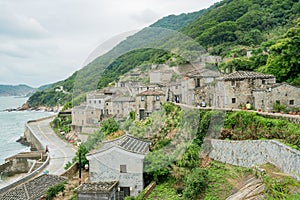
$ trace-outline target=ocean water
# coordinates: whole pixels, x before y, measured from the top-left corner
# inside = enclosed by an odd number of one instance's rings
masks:
[[[27,98],[21,97],[0,97],[0,164],[4,164],[5,158],[24,151],[29,151],[29,147],[27,147],[15,141],[24,135],[25,123],[29,120],[37,119],[51,115],[55,114],[53,113],[41,111],[16,111],[8,112],[3,110],[11,108],[16,108],[20,106],[26,102]]]

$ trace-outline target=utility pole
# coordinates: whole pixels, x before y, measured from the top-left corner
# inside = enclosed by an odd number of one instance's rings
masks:
[[[81,150],[79,146],[78,150],[79,158],[79,184],[81,184]]]

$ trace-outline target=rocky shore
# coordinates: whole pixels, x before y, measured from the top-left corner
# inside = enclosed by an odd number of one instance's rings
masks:
[[[8,112],[17,111],[37,111],[54,112],[59,112],[59,111],[61,108],[57,106],[51,107],[42,106],[32,107],[29,106],[28,102],[24,103],[22,106],[15,108],[11,108],[3,110]]]
[[[18,140],[15,141],[18,142],[25,146],[29,146],[28,147],[32,145],[27,141],[27,139],[25,137],[21,136],[20,137]]]

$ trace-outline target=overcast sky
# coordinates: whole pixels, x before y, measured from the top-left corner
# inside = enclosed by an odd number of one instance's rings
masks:
[[[65,79],[70,76],[73,72],[83,67],[83,64],[93,50],[98,46],[115,36],[126,32],[141,29],[155,22],[162,17],[172,14],[188,13],[209,7],[220,0],[105,0],[0,0],[0,84],[26,84],[35,87]]]

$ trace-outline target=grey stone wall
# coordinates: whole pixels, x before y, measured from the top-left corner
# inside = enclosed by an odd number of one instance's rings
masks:
[[[41,143],[36,137],[28,124],[29,123],[31,122],[29,122],[25,124],[25,127],[24,136],[29,143],[31,144],[31,150],[44,151],[45,149],[43,148],[45,148]]]
[[[228,141],[211,139],[206,141],[210,151],[209,155],[212,159],[220,161],[226,163],[246,167],[251,167],[254,165],[258,165],[268,163],[270,163],[276,166],[283,172],[289,174],[296,179],[300,181],[300,152],[289,147],[277,141],[271,140],[255,140],[233,141]]]

